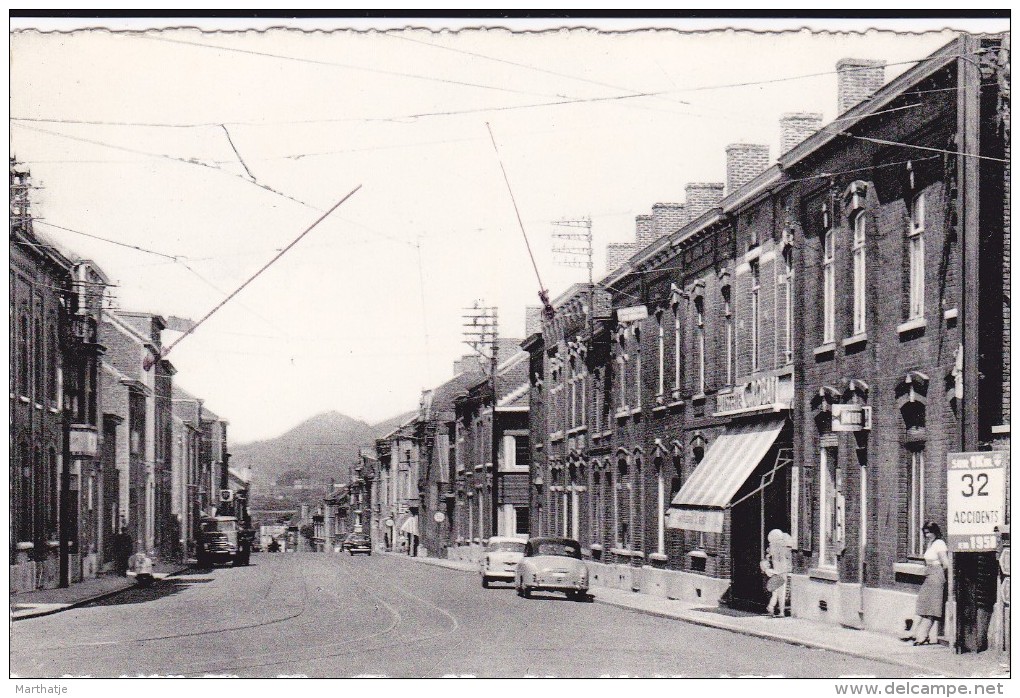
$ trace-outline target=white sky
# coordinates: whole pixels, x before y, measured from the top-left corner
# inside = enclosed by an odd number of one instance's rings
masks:
[[[480,298],[499,307],[502,335],[523,337],[525,305],[537,305],[537,285],[485,123],[490,122],[545,284],[554,297],[586,272],[553,264],[550,221],[589,215],[593,222],[596,279],[603,273],[606,242],[633,240],[634,218],[659,201],[682,201],[686,182],[725,181],[724,147],[731,142],[768,143],[776,157],[781,113],[812,110],[834,119],[836,98],[835,62],[843,56],[886,59],[888,80],[951,39],[950,32],[789,33],[565,30],[537,33],[468,29],[458,32],[395,31],[310,33],[293,30],[235,33],[168,30],[145,33],[13,33],[11,39],[11,152],[30,167],[36,182],[35,213],[48,223],[185,258],[188,266],[41,224],[38,229],[99,264],[115,282],[119,307],[198,319],[353,187],[363,188],[281,260],[170,353],[179,383],[232,423],[232,441],[272,437],[315,413],[332,409],[373,422],[416,408],[421,390],[449,379],[454,359],[469,351],[461,342],[461,308]],[[303,205],[248,182],[221,123],[257,181],[310,205]],[[1006,30],[1009,23],[951,21],[960,29]],[[885,24],[912,31],[947,25],[944,21]],[[816,73],[815,77],[737,87],[719,87]],[[401,27],[404,21],[366,20],[358,26]],[[736,26],[734,22],[705,20],[697,28]],[[605,100],[637,92],[665,93],[658,96]],[[537,26],[518,20],[499,24],[520,29]],[[652,20],[630,20],[627,26],[656,26]],[[524,108],[529,105],[570,100],[572,104]],[[38,21],[20,20],[13,26],[41,26]]]

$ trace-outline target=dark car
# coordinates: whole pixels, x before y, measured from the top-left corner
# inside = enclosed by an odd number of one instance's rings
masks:
[[[342,549],[352,555],[359,553],[363,553],[367,555],[371,555],[371,539],[367,534],[361,533],[351,533],[343,540]]]

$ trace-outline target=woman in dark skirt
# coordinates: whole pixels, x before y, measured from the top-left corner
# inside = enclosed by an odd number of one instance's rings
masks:
[[[939,525],[933,522],[928,522],[923,526],[926,548],[924,555],[926,570],[925,578],[918,595],[916,605],[916,612],[920,619],[914,639],[915,646],[932,644],[929,637],[932,628],[942,617],[944,611],[945,597],[946,577],[949,566],[948,550]]]

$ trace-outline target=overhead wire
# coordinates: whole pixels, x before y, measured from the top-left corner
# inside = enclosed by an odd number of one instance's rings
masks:
[[[372,73],[441,83],[511,93],[542,96],[561,96],[514,89],[508,87],[469,82],[427,75],[382,69],[343,63],[313,59],[259,51],[194,42],[155,36],[145,34],[143,35],[132,35],[132,38],[142,38],[150,40],[222,51],[324,66],[335,67]]]

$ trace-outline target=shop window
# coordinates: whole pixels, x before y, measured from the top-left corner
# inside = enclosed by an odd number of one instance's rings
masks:
[[[842,551],[843,531],[843,494],[842,471],[838,466],[838,452],[836,447],[823,447],[820,452],[819,473],[820,478],[819,482],[820,566],[835,568],[837,557]]]

